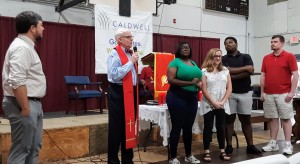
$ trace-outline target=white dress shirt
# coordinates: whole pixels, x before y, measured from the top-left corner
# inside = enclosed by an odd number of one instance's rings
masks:
[[[14,96],[13,90],[24,84],[27,88],[27,97],[33,97],[42,98],[46,93],[46,79],[42,68],[42,64],[40,59],[37,53],[34,48],[34,42],[28,37],[24,35],[20,34],[14,40],[9,47],[6,54],[3,66],[2,75],[2,84],[4,96]]]

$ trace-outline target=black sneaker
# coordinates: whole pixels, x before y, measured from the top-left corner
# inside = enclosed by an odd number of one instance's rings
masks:
[[[233,149],[232,145],[227,145],[225,151],[225,152],[227,155],[231,155],[233,151]]]
[[[247,153],[250,154],[261,156],[262,156],[262,152],[259,150],[253,145],[249,145],[248,147],[247,145]]]

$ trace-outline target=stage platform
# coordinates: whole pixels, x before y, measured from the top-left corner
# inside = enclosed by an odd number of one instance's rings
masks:
[[[108,116],[107,111],[104,111],[104,114],[100,114],[98,109],[94,111],[87,111],[87,113],[81,113],[77,116],[71,113],[67,115],[63,112],[44,113],[43,140],[43,146],[39,156],[40,161],[56,161],[66,159],[76,158],[90,156],[99,154],[107,151],[108,120]],[[10,128],[9,121],[1,116],[0,119],[0,151],[3,164],[5,164],[9,150],[11,142]]]
[[[39,159],[41,163],[46,163],[56,161],[59,163],[66,160],[66,163],[70,163],[68,159],[77,159],[83,157],[99,156],[100,154],[105,156],[107,149],[108,115],[106,110],[104,110],[104,114],[100,114],[98,110],[92,111],[90,110],[85,113],[81,110],[78,116],[72,113],[67,115],[63,112],[44,113],[43,144]],[[163,163],[167,163],[167,151],[166,147],[161,146],[163,139],[160,135],[159,127],[155,127],[151,133],[149,145],[146,152],[141,151],[135,155],[137,158],[141,155],[143,163],[155,163],[160,161]],[[1,116],[0,119],[0,163],[5,164],[9,150],[11,141],[9,121]],[[270,132],[263,130],[263,123],[254,123],[254,140],[256,144],[261,143],[265,143],[269,140],[268,133]],[[193,152],[197,157],[201,157],[202,149],[202,135],[200,134],[193,136]],[[141,129],[148,129],[140,131],[140,147],[144,146],[146,135],[149,130],[149,122],[145,122],[141,121]],[[239,140],[241,147],[245,146],[244,138],[241,132],[238,132]],[[184,157],[183,144],[180,143],[178,151],[180,157]],[[213,139],[212,146],[213,150],[217,150],[217,143],[216,139]],[[249,155],[244,157],[233,160],[234,161],[249,159]],[[299,151],[299,145],[295,145],[295,152]],[[200,124],[204,121],[200,118],[199,123]]]

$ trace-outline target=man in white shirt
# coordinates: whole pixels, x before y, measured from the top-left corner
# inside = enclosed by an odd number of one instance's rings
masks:
[[[38,153],[42,145],[42,131],[43,121],[42,119],[43,115],[41,99],[46,93],[46,79],[42,67],[41,61],[34,47],[36,41],[40,40],[43,36],[43,31],[44,29],[42,19],[40,15],[31,11],[25,11],[17,15],[16,20],[16,28],[18,35],[11,44],[8,49],[4,61],[2,73],[2,84],[4,96],[3,99],[3,110],[10,122],[12,143],[7,161],[8,164],[18,164],[22,163],[29,164],[33,164],[38,163]]]

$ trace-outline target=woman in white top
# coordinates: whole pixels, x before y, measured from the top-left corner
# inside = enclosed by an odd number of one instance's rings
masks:
[[[225,113],[230,114],[229,104],[228,99],[232,91],[231,80],[229,72],[227,68],[222,65],[222,53],[220,49],[216,48],[213,48],[209,50],[202,66],[203,77],[202,78],[202,85],[203,100],[202,100],[200,113],[204,118],[204,124],[203,137],[204,149],[205,151],[203,160],[208,162],[212,160],[209,153],[209,148],[212,135],[212,131],[214,122],[214,118],[216,118],[217,139],[219,144],[220,154],[220,159],[225,160],[230,160],[230,156],[227,156],[224,151],[225,143]]]

